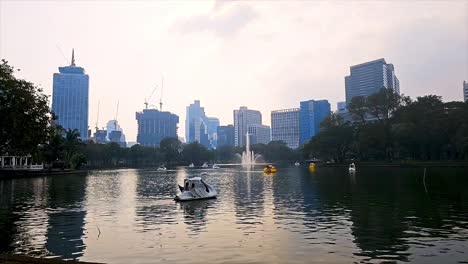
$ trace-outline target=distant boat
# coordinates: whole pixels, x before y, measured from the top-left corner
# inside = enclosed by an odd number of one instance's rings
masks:
[[[179,186],[180,194],[176,195],[174,199],[178,201],[187,201],[205,199],[216,198],[217,192],[214,187],[205,182],[199,177],[193,177],[195,178],[184,179],[184,186]]]
[[[294,165],[296,166],[300,166],[300,163],[296,161]]]
[[[355,172],[356,170],[355,164],[353,163],[352,162],[349,166],[349,172]]]
[[[204,168],[208,168],[209,167],[207,163],[205,163],[207,162],[203,163],[202,167]]]
[[[160,171],[166,171],[167,169],[164,165],[160,165],[162,166],[159,166],[157,170]]]
[[[220,167],[216,164],[215,164],[211,167],[214,169],[219,169]]]
[[[192,162],[189,166],[189,168],[191,168],[195,167],[193,163]]]

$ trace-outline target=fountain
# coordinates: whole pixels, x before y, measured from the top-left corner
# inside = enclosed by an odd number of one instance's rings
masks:
[[[250,138],[248,132],[246,134],[246,148],[244,152],[242,153],[241,158],[241,164],[244,166],[251,166],[255,165],[256,161],[256,159],[260,157],[262,155],[256,154],[255,155],[253,150],[252,152],[250,149]]]

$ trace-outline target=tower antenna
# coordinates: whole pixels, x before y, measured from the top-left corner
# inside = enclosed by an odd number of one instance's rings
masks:
[[[74,47],[72,50],[72,53],[71,66],[75,66],[75,62],[74,51]]]

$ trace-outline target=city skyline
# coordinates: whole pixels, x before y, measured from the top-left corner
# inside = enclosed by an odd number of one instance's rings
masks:
[[[165,83],[163,95],[164,109],[180,116],[180,120],[185,120],[184,110],[195,98],[203,101],[206,108],[219,119],[222,125],[233,124],[232,110],[244,105],[259,110],[264,118],[263,123],[270,126],[270,110],[296,108],[299,101],[327,99],[334,106],[345,99],[344,76],[348,75],[350,66],[384,57],[395,66],[402,88],[401,93],[413,97],[428,94],[442,95],[446,101],[463,100],[460,91],[460,82],[468,79],[467,33],[468,29],[468,1],[409,3],[402,2],[356,3],[297,2],[286,6],[280,3],[264,2],[200,2],[183,4],[152,2],[132,4],[128,2],[74,3],[34,3],[1,1],[0,7],[0,56],[21,70],[16,75],[40,85],[48,95],[52,95],[52,75],[57,67],[70,64],[69,53],[73,47],[77,56],[77,64],[84,68],[89,76],[89,128],[94,128],[98,102],[101,101],[100,120],[110,120],[114,118],[115,101],[120,100],[119,122],[129,141],[136,141],[137,124],[133,113],[144,110],[144,101],[163,74]],[[184,122],[179,122],[178,136],[185,132]],[[392,11],[392,19],[376,19]],[[161,92],[158,88],[153,104],[158,103]],[[31,25],[25,16],[37,22]],[[81,19],[84,12],[89,16],[86,20]],[[106,17],[102,17],[103,10],[107,10]],[[293,33],[287,28],[296,28]]]

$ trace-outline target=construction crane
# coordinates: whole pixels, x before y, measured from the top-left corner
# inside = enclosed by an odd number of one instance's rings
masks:
[[[97,115],[95,127],[97,133],[98,128],[99,130],[98,126],[99,118],[100,105],[100,101],[98,100]]]
[[[119,100],[117,103],[116,112],[114,120],[114,130],[117,130],[117,119],[119,107]]]
[[[146,98],[144,103],[145,105],[145,109],[148,109],[149,101],[153,95],[157,88],[157,85],[152,91],[149,97],[147,99]]]
[[[160,110],[162,113],[162,108],[163,104],[162,100],[163,94],[163,88],[164,80],[162,75],[161,78],[161,93],[159,105],[160,105]]]

